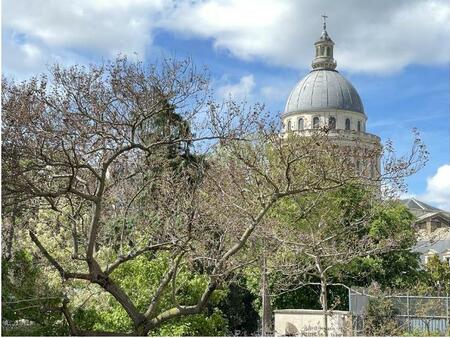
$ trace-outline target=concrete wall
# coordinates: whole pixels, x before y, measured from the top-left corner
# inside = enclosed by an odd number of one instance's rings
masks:
[[[324,319],[323,312],[320,310],[288,309],[290,310],[274,310],[275,316],[274,330],[275,336],[324,336]],[[349,336],[353,333],[351,331],[352,323],[352,318],[350,313],[345,311],[332,311],[328,316],[328,332],[329,336]]]

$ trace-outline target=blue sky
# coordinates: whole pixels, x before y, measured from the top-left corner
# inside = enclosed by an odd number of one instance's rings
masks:
[[[363,101],[368,119],[367,131],[381,136],[382,140],[392,139],[398,152],[407,152],[412,142],[411,128],[418,128],[431,154],[429,163],[422,171],[409,179],[409,193],[434,205],[450,210],[449,108],[450,6],[446,0],[388,0],[368,1],[346,0],[337,1],[327,0],[214,0],[192,1],[132,0],[45,0],[4,0],[2,4],[2,73],[20,80],[46,70],[46,65],[57,61],[63,64],[98,62],[103,59],[113,58],[118,53],[133,55],[147,63],[166,55],[181,57],[191,56],[197,64],[209,67],[218,100],[230,94],[239,99],[264,102],[274,116],[281,112],[291,89],[309,71],[313,53],[313,43],[321,34],[321,13],[329,15],[328,32],[336,44],[335,53],[339,71],[356,87]]]

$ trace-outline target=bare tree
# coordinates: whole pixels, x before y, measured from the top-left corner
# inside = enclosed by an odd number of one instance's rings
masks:
[[[144,335],[167,320],[201,311],[226,274],[228,260],[244,246],[247,235],[228,248],[213,243],[217,222],[208,212],[207,202],[199,201],[203,193],[205,162],[190,152],[198,143],[203,153],[217,140],[240,139],[253,122],[234,106],[227,110],[227,125],[217,126],[207,122],[211,112],[217,116],[225,110],[209,103],[208,80],[204,72],[198,72],[190,61],[163,60],[162,64],[148,68],[120,57],[115,61],[99,66],[62,68],[55,65],[48,80],[45,76],[18,84],[3,78],[2,104],[3,108],[3,200],[4,210],[19,203],[27,221],[30,237],[40,252],[59,273],[63,280],[79,280],[98,285],[121,305],[133,323],[133,334]],[[146,253],[162,250],[170,252],[170,265],[148,300],[147,310],[138,309],[130,297],[111,275],[118,267]],[[185,261],[195,264],[203,260],[210,277],[209,282],[195,304],[186,305],[178,304],[175,291],[177,271]],[[42,240],[42,236],[65,231],[71,235],[70,258],[63,252],[51,250],[44,244],[57,242],[56,238]],[[101,332],[85,332],[78,327],[72,317],[68,300],[64,300],[60,309],[66,318],[72,334],[81,335],[101,334]],[[160,300],[170,289],[173,294],[173,308],[159,309]],[[38,223],[46,221],[49,232],[40,236],[35,230]],[[106,259],[99,256],[103,248],[115,248],[115,255]]]

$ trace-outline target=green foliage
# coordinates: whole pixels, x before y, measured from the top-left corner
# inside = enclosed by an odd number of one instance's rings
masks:
[[[389,207],[383,206],[384,207],[377,206],[370,226],[369,235],[376,240],[382,240],[385,238],[393,238],[402,240],[400,248],[410,248],[415,242],[415,232],[411,225],[414,223],[414,216],[408,211],[407,207],[398,202],[394,202],[387,206]]]
[[[321,310],[321,305],[319,300],[320,290],[320,285],[308,285],[301,288],[293,290],[289,292],[274,296],[272,299],[273,309],[308,309]],[[348,290],[341,286],[329,286],[327,291],[327,296],[329,308],[335,310],[340,310],[344,311],[348,310]]]
[[[424,295],[445,296],[450,294],[450,267],[447,261],[441,261],[437,255],[430,257],[424,271],[422,273],[423,278],[421,279],[419,283],[414,286],[413,291],[418,294]]]
[[[196,154],[192,154],[190,149],[193,141],[189,141],[193,136],[189,122],[184,119],[176,110],[176,106],[170,103],[167,98],[161,100],[161,106],[156,114],[152,118],[145,121],[142,132],[142,136],[148,143],[157,142],[164,140],[167,144],[159,146],[146,160],[152,167],[151,174],[157,174],[168,169],[179,174],[189,175],[190,179],[195,180],[198,173],[188,169],[191,164],[198,163],[203,160],[203,156]],[[180,142],[167,142],[167,140],[187,140]],[[163,97],[165,95],[159,94]]]
[[[368,229],[368,234],[376,241],[382,241],[387,239],[396,241],[396,248],[386,253],[374,254],[366,256],[357,257],[350,263],[340,267],[332,272],[340,281],[348,285],[355,286],[368,286],[375,281],[382,287],[396,288],[401,289],[408,288],[418,283],[423,277],[423,273],[420,266],[420,254],[410,251],[416,241],[415,231],[411,225],[414,221],[414,217],[404,205],[396,202],[382,208],[378,206]]]
[[[150,302],[151,296],[156,290],[160,281],[167,269],[170,257],[164,252],[155,255],[149,254],[140,256],[135,259],[123,264],[112,273],[111,278],[121,286],[141,312],[145,312]],[[149,334],[154,335],[176,335],[201,335],[214,336],[227,334],[227,322],[222,313],[216,306],[228,295],[226,291],[219,289],[214,292],[211,298],[210,305],[204,313],[175,319],[164,324]],[[126,331],[132,330],[132,322],[123,308],[108,294],[101,292],[97,297],[93,297],[84,308],[76,311],[75,319],[82,328],[88,330]],[[178,302],[184,305],[192,305],[196,303],[204,290],[207,283],[207,277],[192,272],[185,264],[181,264],[180,268],[177,274],[175,295]],[[157,310],[159,312],[175,307],[172,297],[172,288],[168,288],[163,294]]]
[[[394,317],[399,314],[393,303],[390,299],[382,297],[376,298],[371,298],[366,309],[365,316],[364,325],[363,330],[365,335],[370,336],[395,336],[399,334],[399,329]]]
[[[321,259],[324,265],[332,264],[327,277],[329,283],[341,283],[346,285],[366,287],[376,281],[381,287],[404,288],[415,285],[424,278],[420,265],[419,254],[410,251],[417,239],[412,225],[415,217],[399,202],[389,202],[381,203],[373,192],[358,184],[349,184],[324,194],[319,198],[314,194],[300,198],[291,198],[280,201],[270,215],[278,220],[281,227],[288,227],[293,231],[290,240],[295,241],[295,235],[314,233],[315,238],[326,238],[340,232],[345,233],[343,230],[359,219],[365,219],[366,223],[344,236],[335,236],[336,241],[329,244],[346,253],[361,238],[369,238],[373,246],[383,247],[395,243],[395,247],[387,252],[380,251],[366,254],[362,251],[356,254],[347,264],[334,264],[325,258]],[[320,309],[319,296],[319,286],[309,286],[298,288],[302,283],[320,281],[314,274],[308,277],[307,273],[290,283],[294,291],[275,296],[273,300],[273,308],[301,308]],[[336,309],[348,310],[348,291],[341,287],[331,287],[328,291],[328,303]],[[283,250],[275,260],[288,261],[293,260],[300,265],[302,260],[306,261],[302,264],[307,267],[308,261],[304,256],[295,257],[291,252]],[[275,279],[283,277],[272,276],[272,285],[277,284]],[[303,213],[311,205],[315,206],[307,213]]]
[[[150,333],[153,336],[223,336],[228,334],[227,320],[224,317],[221,311],[215,308],[208,315],[202,314],[187,316],[180,319],[171,320],[163,325],[158,329]]]
[[[61,295],[57,290],[53,289],[47,284],[47,280],[44,272],[30,253],[23,250],[14,253],[13,257],[9,260],[2,259],[2,335],[62,335],[68,332],[61,314],[57,309],[61,304]],[[3,325],[6,321],[10,323],[10,327]]]
[[[229,334],[233,335],[240,334],[238,335],[249,336],[254,335],[258,328],[259,315],[258,314],[254,307],[254,303],[260,294],[254,293],[247,287],[246,277],[242,275],[237,281],[232,283],[229,285],[227,295],[219,303],[218,308],[222,311],[224,318],[227,318]]]
[[[408,331],[403,333],[402,336],[409,337],[413,336],[422,337],[438,337],[443,335],[439,332],[429,332],[421,330],[414,330],[412,331]],[[445,335],[448,336],[450,332]]]

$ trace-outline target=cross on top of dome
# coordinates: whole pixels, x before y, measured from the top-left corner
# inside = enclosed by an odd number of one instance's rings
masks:
[[[328,17],[328,16],[324,14],[322,15],[323,21],[323,30],[326,31],[326,20]]]

